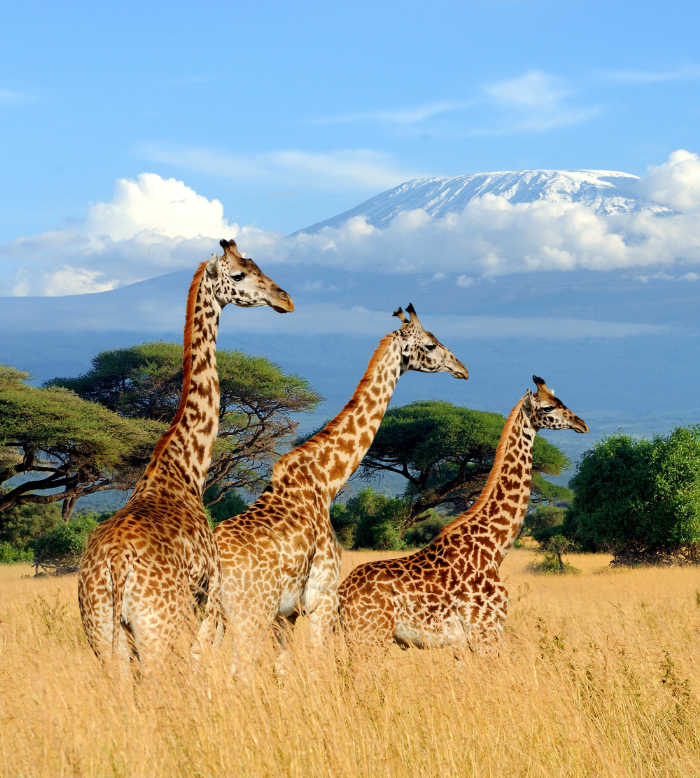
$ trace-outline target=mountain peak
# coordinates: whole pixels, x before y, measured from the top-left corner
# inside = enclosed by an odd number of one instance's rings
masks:
[[[638,176],[616,171],[586,170],[525,170],[490,172],[451,177],[434,177],[411,180],[378,195],[341,214],[310,226],[298,232],[315,233],[326,227],[338,227],[354,216],[364,216],[374,227],[385,227],[399,212],[418,209],[423,209],[432,216],[439,217],[462,210],[471,200],[489,194],[501,196],[513,203],[522,203],[539,201],[560,202],[564,201],[581,203],[604,215],[651,210],[659,214],[672,212],[667,206],[645,200],[636,194]]]

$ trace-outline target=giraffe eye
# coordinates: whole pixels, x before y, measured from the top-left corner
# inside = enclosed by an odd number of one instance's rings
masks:
[[[540,409],[542,412],[546,413],[550,412],[554,410],[554,406],[541,406]]]
[[[232,279],[234,282],[238,282],[242,281],[245,277],[245,273],[237,273],[239,274],[231,275]]]
[[[436,344],[427,344],[424,348],[428,351],[432,351],[436,348]]]

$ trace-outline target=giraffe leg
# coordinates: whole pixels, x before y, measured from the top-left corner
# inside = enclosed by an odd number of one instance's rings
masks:
[[[509,601],[509,595],[504,585],[498,582],[493,592],[482,604],[474,621],[473,637],[471,642],[475,650],[498,656],[498,650],[503,631],[503,627],[506,619]]]
[[[296,621],[299,614],[295,612],[286,617],[282,617],[278,616],[273,625],[273,629],[276,639],[276,643],[278,648],[277,659],[275,665],[275,673],[277,677],[282,677],[288,674],[291,666],[291,659],[290,646],[294,637]]]
[[[226,617],[227,630],[231,635],[233,647],[233,661],[230,673],[250,682],[253,665],[258,656],[266,635],[275,621],[279,606],[278,586],[271,585],[257,590],[250,586],[245,575],[238,579],[230,575],[223,590],[222,601]]]
[[[219,649],[224,636],[225,628],[222,607],[221,573],[217,564],[211,568],[209,575],[209,587],[207,601],[204,610],[204,617],[191,650],[191,656],[194,663],[198,664],[204,651],[212,648]]]
[[[364,685],[369,677],[381,667],[392,643],[396,626],[396,614],[392,596],[389,591],[374,590],[371,602],[366,602],[355,593],[349,593],[341,598],[340,618],[350,658],[351,669],[356,682],[360,686]]]
[[[329,538],[322,546],[322,550],[315,555],[302,598],[303,610],[310,618],[310,644],[313,651],[325,654],[328,648],[328,643],[338,619],[339,607],[338,582],[340,567],[340,548],[334,538]]]
[[[116,656],[113,650],[113,632],[114,628],[113,609],[113,595],[105,580],[101,578],[98,572],[89,580],[79,578],[78,595],[82,624],[89,643],[98,658],[107,666],[117,664],[122,675],[126,678],[132,678],[133,662],[137,660],[133,638],[127,626],[120,622]]]

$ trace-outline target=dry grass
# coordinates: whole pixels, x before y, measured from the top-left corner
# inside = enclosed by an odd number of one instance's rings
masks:
[[[30,568],[0,567],[0,776],[349,776],[700,776],[700,593],[700,571],[688,568],[601,572],[607,559],[570,555],[569,560],[584,573],[574,577],[543,577],[527,572],[534,553],[516,549],[507,559],[502,570],[512,596],[511,612],[499,659],[470,654],[457,663],[450,651],[418,652],[393,649],[384,673],[369,690],[359,695],[347,682],[341,650],[335,664],[317,666],[311,676],[303,638],[295,642],[294,667],[282,685],[274,679],[269,656],[264,659],[251,689],[240,685],[226,674],[228,644],[201,675],[193,675],[177,656],[159,684],[136,689],[108,680],[84,642],[77,609],[75,576],[58,579],[21,579]],[[379,555],[347,553],[343,570]]]

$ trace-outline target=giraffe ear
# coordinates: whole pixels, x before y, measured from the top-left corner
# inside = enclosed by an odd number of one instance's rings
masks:
[[[402,352],[403,356],[408,356],[411,350],[411,342],[407,340],[405,340],[403,345],[402,348]]]
[[[206,270],[208,275],[213,278],[218,277],[219,273],[219,257],[215,252],[211,257],[207,264]]]
[[[523,406],[529,413],[532,409],[532,392],[528,389],[525,396],[523,400]]]

